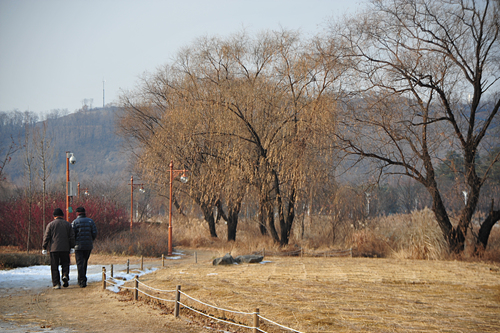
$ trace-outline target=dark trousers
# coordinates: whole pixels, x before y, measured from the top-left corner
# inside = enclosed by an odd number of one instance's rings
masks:
[[[78,284],[81,286],[86,286],[87,284],[87,279],[86,275],[88,262],[91,252],[91,250],[76,250],[75,253],[75,258],[77,266],[78,272]]]
[[[59,285],[61,284],[60,280],[59,267],[60,264],[62,267],[62,276],[66,276],[69,280],[70,262],[70,258],[69,251],[65,252],[50,252],[51,272],[53,286]]]

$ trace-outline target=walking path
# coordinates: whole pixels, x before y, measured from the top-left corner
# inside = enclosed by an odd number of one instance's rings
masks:
[[[105,267],[109,275],[111,262],[116,276],[131,278],[135,275],[147,274],[162,266],[162,260],[144,259],[143,270],[140,271],[140,258],[134,257],[130,259],[130,273],[126,276],[126,257],[113,257],[99,256],[91,256],[91,263],[95,263],[88,266],[88,278],[89,284],[87,288],[79,288],[76,281],[77,275],[76,266],[72,265],[70,271],[70,287],[54,291],[51,287],[50,266],[38,266],[0,271],[0,331],[9,333],[42,332],[66,333],[73,332],[132,332],[143,331],[146,326],[149,332],[205,332],[193,326],[183,320],[176,319],[142,303],[128,302],[125,296],[102,291],[100,283],[102,276],[102,267]],[[169,265],[186,260],[190,260],[190,256],[178,252],[177,256],[165,258],[165,265]],[[96,260],[105,264],[95,264]]]

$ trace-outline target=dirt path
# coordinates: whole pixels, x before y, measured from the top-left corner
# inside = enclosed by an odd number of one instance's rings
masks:
[[[94,283],[85,288],[80,288],[76,285],[71,285],[67,288],[56,290],[49,289],[41,291],[18,291],[14,294],[4,295],[0,299],[0,330],[11,332],[121,332],[180,332],[184,333],[197,332],[210,332],[202,327],[190,322],[185,318],[177,319],[171,314],[159,308],[155,308],[142,302],[131,301],[130,296],[117,294],[110,292],[103,292],[101,283]],[[112,257],[92,255],[90,264],[106,264],[123,263],[123,257]],[[179,261],[191,260],[188,257]],[[172,266],[177,263],[169,262]]]
[[[95,283],[84,289],[72,285],[66,289],[56,290],[48,290],[43,292],[12,296],[2,300],[0,320],[5,321],[13,321],[19,324],[34,324],[41,328],[67,328],[79,332],[136,332],[143,331],[146,327],[148,332],[205,332],[201,327],[194,326],[182,319],[175,319],[170,313],[166,313],[159,309],[155,309],[141,302],[128,301],[131,298],[109,292],[103,292],[99,284]]]

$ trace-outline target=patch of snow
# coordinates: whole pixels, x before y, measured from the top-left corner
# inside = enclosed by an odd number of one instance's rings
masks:
[[[6,270],[0,270],[0,292],[5,293],[9,289],[17,289],[26,290],[47,288],[52,287],[50,265],[38,265],[36,266],[25,267]],[[157,268],[151,268],[141,271],[136,268],[129,267],[129,274],[126,274],[126,265],[114,265],[113,269],[115,277],[121,277],[131,279],[136,275],[141,275],[153,272]],[[109,278],[110,265],[90,265],[87,269],[87,283],[102,281],[102,267],[105,267],[107,275]],[[70,265],[70,278],[69,285],[77,285],[77,278],[78,274],[76,265]]]

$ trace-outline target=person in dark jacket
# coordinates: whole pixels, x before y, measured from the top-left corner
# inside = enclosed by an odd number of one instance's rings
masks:
[[[87,284],[87,279],[86,275],[88,262],[93,246],[93,242],[97,235],[97,229],[94,221],[86,216],[85,209],[84,207],[78,207],[76,211],[78,215],[76,219],[72,223],[72,227],[74,231],[76,240],[75,251],[75,256],[78,272],[78,283],[81,288],[85,288]]]
[[[55,219],[47,225],[43,238],[42,249],[43,247],[42,253],[47,255],[47,248],[49,248],[50,256],[52,282],[54,289],[60,289],[61,287],[59,269],[59,265],[61,265],[63,286],[67,288],[69,284],[70,260],[70,251],[75,245],[75,237],[74,232],[70,223],[63,219],[64,214],[60,208],[56,208],[53,213]]]

